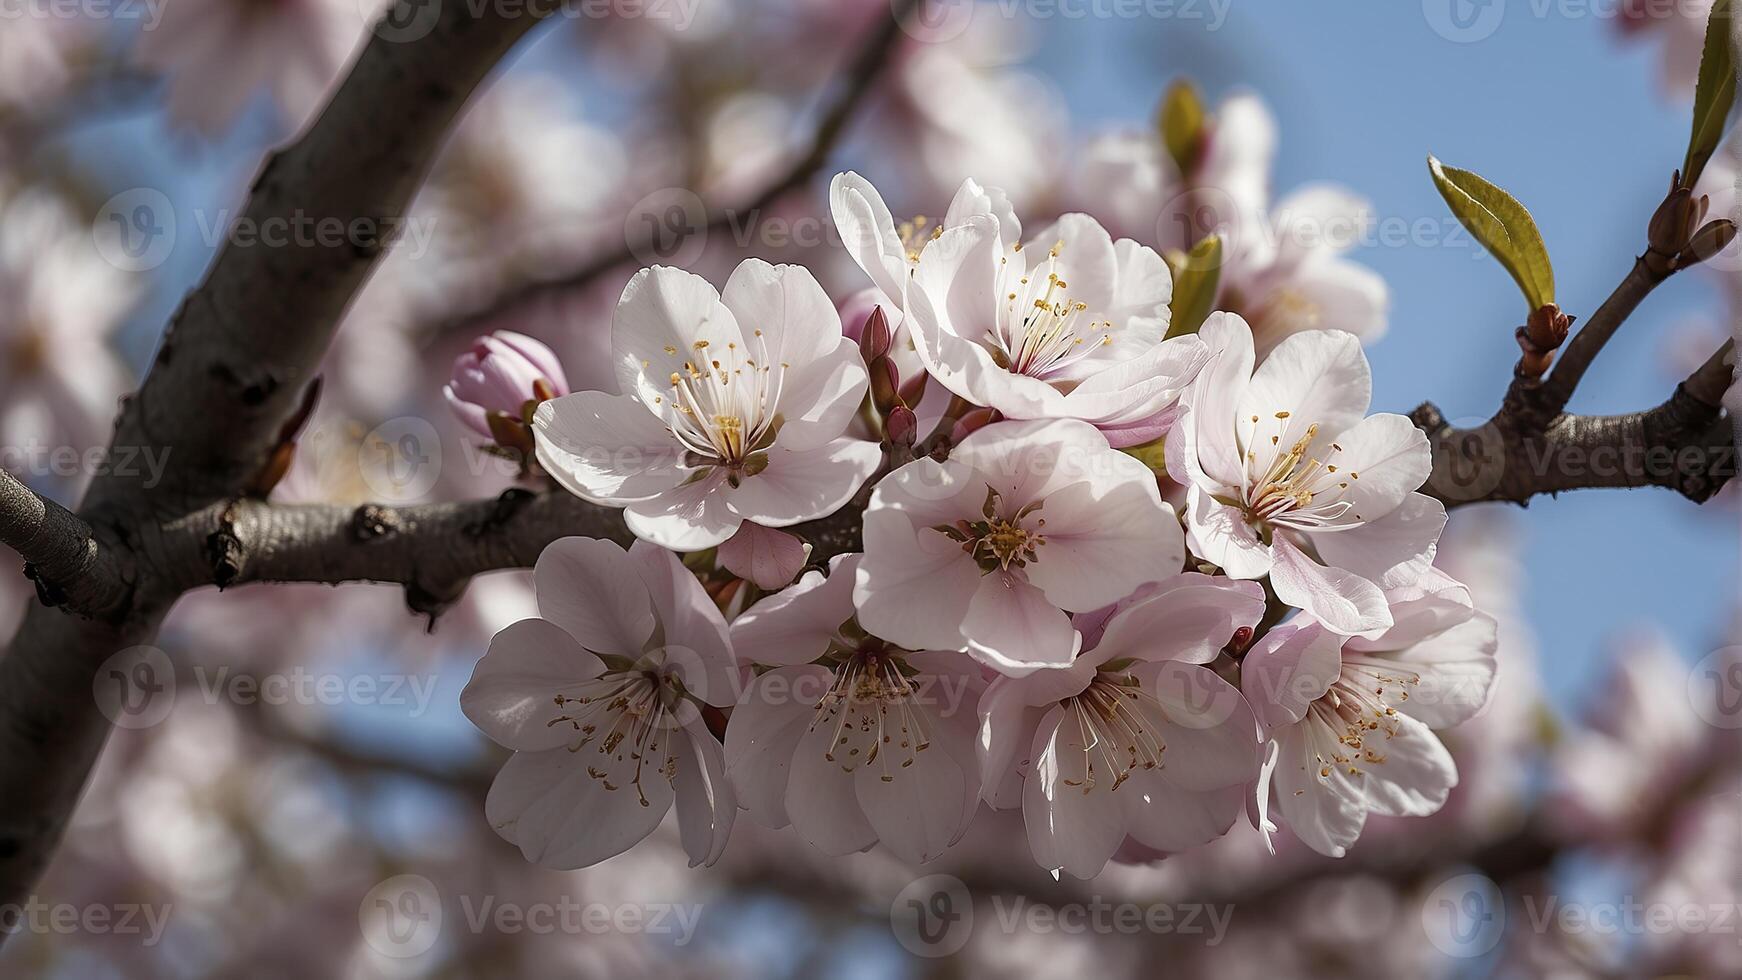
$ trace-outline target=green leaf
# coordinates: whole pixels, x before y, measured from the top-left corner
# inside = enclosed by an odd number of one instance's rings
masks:
[[[1222,263],[1222,246],[1219,236],[1210,234],[1193,246],[1190,253],[1181,256],[1176,253],[1170,263],[1173,267],[1173,289],[1170,304],[1171,319],[1166,338],[1195,334],[1213,310],[1219,284],[1219,275]]]
[[[1527,209],[1508,193],[1472,172],[1444,166],[1430,154],[1428,163],[1435,185],[1458,219],[1490,253],[1498,259],[1519,285],[1532,311],[1555,302],[1554,273],[1542,236]]]
[[[1176,164],[1182,175],[1191,174],[1200,158],[1207,118],[1201,97],[1195,85],[1186,79],[1179,79],[1170,86],[1164,97],[1160,114],[1160,128],[1163,145]]]
[[[1155,473],[1166,474],[1165,455],[1165,444],[1166,440],[1165,436],[1147,443],[1135,446],[1126,447],[1120,450],[1142,462]]]
[[[1716,0],[1708,20],[1697,84],[1690,140],[1682,169],[1682,187],[1692,188],[1720,142],[1735,97],[1737,81],[1733,60],[1730,0]]]

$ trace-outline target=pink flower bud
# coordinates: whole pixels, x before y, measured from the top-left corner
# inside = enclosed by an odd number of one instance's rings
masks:
[[[859,346],[863,359],[869,364],[887,355],[892,344],[892,335],[885,312],[881,306],[874,306],[865,320],[858,339]]]
[[[843,336],[858,342],[868,318],[874,310],[884,309],[886,320],[898,321],[895,310],[883,308],[884,296],[875,286],[850,295],[837,306],[842,325]]]
[[[468,351],[456,358],[450,382],[443,389],[445,397],[458,418],[469,428],[481,435],[496,439],[489,421],[490,413],[501,413],[517,420],[523,417],[526,404],[569,394],[566,377],[559,360],[546,345],[528,336],[508,331],[498,331],[478,338]]]
[[[893,446],[911,446],[916,442],[918,425],[916,416],[912,410],[903,405],[898,405],[888,415],[885,427],[888,442]]]

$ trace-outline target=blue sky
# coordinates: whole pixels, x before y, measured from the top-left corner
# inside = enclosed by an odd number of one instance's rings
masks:
[[[1234,3],[1216,31],[1203,19],[1050,20],[1032,64],[1061,86],[1078,126],[1146,118],[1170,77],[1189,73],[1214,97],[1240,85],[1260,92],[1280,117],[1281,135],[1275,185],[1280,192],[1310,180],[1335,179],[1371,198],[1382,220],[1440,218],[1448,214],[1425,172],[1426,153],[1480,173],[1511,191],[1531,208],[1551,250],[1562,307],[1586,316],[1609,294],[1643,246],[1644,225],[1685,151],[1690,109],[1670,102],[1657,87],[1657,46],[1623,42],[1607,18],[1534,14],[1549,5],[1512,1],[1488,38],[1457,44],[1435,33],[1425,12],[1435,0],[1379,3]],[[1691,662],[1710,652],[1737,599],[1738,519],[1733,511],[1702,510],[1668,491],[1589,491],[1536,500],[1518,522],[1529,573],[1527,605],[1542,640],[1547,692],[1563,708],[1594,681],[1596,658],[1615,631],[1650,621],[1667,630]],[[1390,334],[1371,349],[1377,410],[1407,411],[1423,399],[1435,400],[1450,418],[1486,416],[1500,399],[1518,352],[1511,335],[1525,310],[1517,292],[1498,264],[1462,247],[1367,246],[1358,257],[1386,277],[1394,294]],[[1722,315],[1710,277],[1703,271],[1674,278],[1651,297],[1587,376],[1572,408],[1585,412],[1625,412],[1656,405],[1674,388],[1660,353],[1675,329],[1690,314]]]

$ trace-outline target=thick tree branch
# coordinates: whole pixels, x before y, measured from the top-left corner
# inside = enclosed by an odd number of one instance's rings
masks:
[[[92,680],[103,660],[131,645],[149,643],[178,590],[165,526],[191,510],[236,496],[259,473],[347,307],[386,247],[450,123],[473,90],[510,46],[556,5],[542,0],[526,5],[425,4],[401,0],[390,13],[398,24],[428,23],[429,31],[410,43],[374,36],[322,115],[293,145],[271,157],[256,180],[237,231],[218,255],[204,282],[182,303],[142,388],[124,407],[110,450],[112,455],[149,447],[169,452],[160,483],[129,474],[133,467],[112,467],[95,481],[78,516],[113,539],[137,574],[129,597],[99,619],[81,620],[34,606],[0,664],[0,904],[22,900],[47,864],[110,728],[93,698]]]
[[[254,582],[379,582],[405,585],[410,607],[432,616],[458,597],[471,577],[494,570],[531,567],[544,547],[561,536],[580,535],[608,538],[626,546],[634,541],[619,511],[591,504],[559,489],[537,493],[514,488],[493,499],[409,506],[278,505],[242,499],[208,507],[164,530],[176,589],[186,590],[208,585],[223,587]],[[812,542],[812,563],[825,563],[831,556],[859,549],[859,506],[850,503],[836,514],[788,529]]]
[[[922,0],[891,0],[889,17],[881,19],[860,44],[835,85],[834,94],[821,114],[805,151],[753,197],[738,205],[715,211],[691,227],[678,228],[674,238],[660,238],[656,232],[628,242],[621,249],[595,258],[566,274],[520,286],[491,300],[481,309],[437,329],[438,333],[476,328],[511,311],[557,293],[584,287],[603,275],[624,267],[644,263],[644,256],[667,254],[692,235],[706,236],[729,231],[736,222],[753,220],[785,195],[805,184],[821,171],[852,118],[873,91],[904,33],[903,23],[916,12]]]
[[[1704,367],[1664,403],[1647,411],[1617,416],[1586,416],[1560,413],[1542,427],[1519,419],[1507,407],[1481,428],[1458,429],[1450,425],[1436,406],[1426,402],[1411,413],[1412,421],[1427,434],[1433,452],[1434,468],[1422,491],[1452,507],[1486,501],[1507,501],[1525,505],[1533,496],[1577,489],[1657,486],[1671,489],[1697,503],[1710,499],[1738,470],[1730,423],[1715,402],[1707,400],[1714,372]]]

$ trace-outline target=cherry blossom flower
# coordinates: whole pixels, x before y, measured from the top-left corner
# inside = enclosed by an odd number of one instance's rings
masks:
[[[1240,628],[1253,629],[1264,613],[1264,596],[1258,585],[1187,572],[1145,587],[1111,613],[1096,642],[1067,667],[994,680],[982,698],[979,749],[988,802],[998,808],[1022,806],[1031,851],[1042,868],[1093,878],[1129,837],[1146,850],[1164,855],[1201,845],[1224,834],[1241,813],[1259,767],[1256,721],[1238,691],[1207,667]]]
[[[878,483],[864,516],[865,556],[859,567],[854,595],[860,622],[873,634],[909,649],[966,651],[1002,672],[1015,675],[1071,663],[1083,641],[1066,612],[1095,610],[1180,571],[1184,557],[1182,536],[1172,508],[1160,499],[1154,476],[1140,461],[1109,448],[1106,438],[1089,425],[1073,420],[1000,422],[971,433],[942,463],[925,457],[900,468]]]
[[[975,709],[983,684],[978,666],[957,652],[909,651],[867,633],[854,619],[853,591],[860,555],[835,557],[827,577],[811,570],[795,586],[755,604],[731,624],[732,641],[748,660],[774,668],[759,675],[740,700],[726,738],[727,769],[741,803],[758,823],[777,828],[792,824],[799,835],[828,854],[848,854],[881,842],[905,862],[930,862],[962,836],[979,803],[979,772],[975,754]]]
[[[533,419],[539,462],[566,488],[589,501],[625,509],[628,525],[638,536],[673,550],[696,551],[725,543],[747,519],[767,527],[782,527],[831,514],[851,497],[879,465],[882,455],[876,443],[843,437],[867,390],[867,378],[855,344],[843,336],[834,306],[806,269],[749,259],[738,265],[721,294],[700,277],[662,265],[640,271],[626,287],[614,317],[612,339],[620,395],[586,390],[541,404]]]
[[[942,385],[963,398],[1016,419],[1077,418],[1096,424],[1115,446],[1137,445],[1163,436],[1180,395],[1205,361],[1204,347],[1194,336],[1166,340],[1172,280],[1165,262],[1154,251],[1129,240],[1114,241],[1093,217],[1068,213],[1033,239],[1038,248],[1023,248],[1020,224],[1003,192],[969,180],[962,185],[942,222],[929,234],[917,223],[897,228],[876,189],[851,172],[835,178],[831,195],[836,222],[851,253],[890,301],[902,306],[919,359]]]
[[[560,362],[550,348],[533,338],[504,329],[479,338],[454,361],[451,379],[442,392],[457,417],[471,430],[504,445],[518,444],[518,430],[527,424],[528,403],[536,404],[569,393],[567,379]],[[530,431],[526,432],[525,448],[531,449]]]
[[[1275,748],[1259,786],[1260,826],[1268,824],[1270,787],[1275,787],[1275,807],[1295,835],[1316,852],[1340,858],[1360,835],[1369,811],[1391,816],[1423,816],[1437,811],[1459,779],[1453,758],[1432,730],[1456,726],[1478,713],[1487,703],[1495,670],[1496,632],[1494,620],[1474,608],[1467,589],[1436,569],[1428,569],[1415,584],[1386,592],[1395,625],[1371,638],[1342,637],[1305,613],[1271,630],[1245,655],[1241,667],[1241,688]]]
[[[609,541],[574,537],[556,540],[541,554],[534,573],[540,618],[524,620],[498,632],[460,697],[463,713],[489,737],[515,753],[498,773],[485,802],[490,825],[536,864],[565,869],[589,866],[628,849],[652,832],[675,803],[682,840],[692,866],[717,860],[725,845],[737,807],[725,774],[723,748],[707,728],[700,707],[732,705],[736,695],[734,662],[725,621],[698,582],[673,554],[639,542],[627,552]]]
[[[160,24],[141,33],[132,55],[141,66],[169,77],[169,109],[178,122],[210,134],[230,125],[260,88],[268,88],[287,123],[299,130],[317,109],[369,34],[369,23],[386,0],[301,0],[263,4],[248,0],[180,0],[166,6]]]
[[[1327,628],[1346,635],[1370,635],[1393,625],[1381,590],[1407,584],[1429,565],[1446,518],[1442,503],[1416,492],[1431,471],[1431,453],[1424,435],[1403,415],[1379,414],[1364,418],[1371,394],[1370,369],[1356,337],[1342,331],[1314,331],[1289,337],[1255,372],[1251,330],[1238,315],[1217,312],[1199,331],[1216,356],[1188,397],[1189,415],[1169,433],[1166,462],[1171,477],[1189,487],[1186,505],[1188,540],[1194,553],[1239,579],[1267,576],[1282,601],[1311,613]]]

